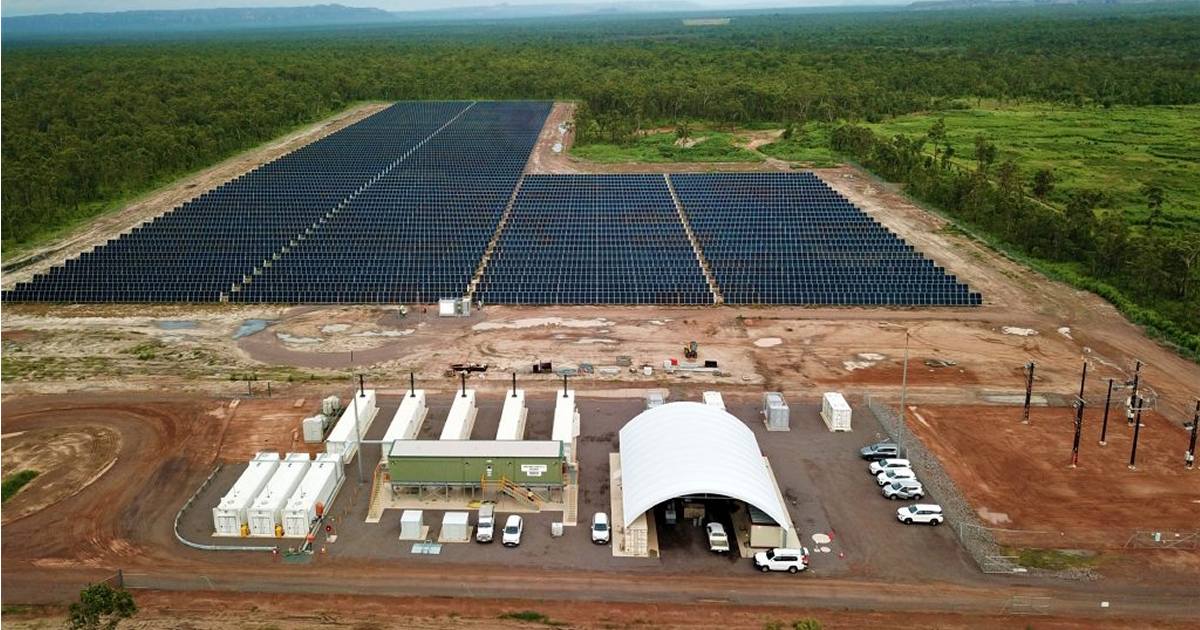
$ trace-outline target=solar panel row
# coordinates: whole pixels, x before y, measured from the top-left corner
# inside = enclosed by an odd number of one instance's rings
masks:
[[[980,305],[982,297],[922,255],[904,241],[840,196],[812,173],[759,173],[751,174],[671,174],[671,182],[726,302],[739,304],[961,305]]]
[[[128,302],[234,301],[239,302],[429,302],[466,293],[493,237],[497,240],[473,295],[486,303],[539,304],[709,304],[715,299],[696,251],[700,250],[725,302],[740,304],[978,305],[982,298],[809,173],[630,175],[520,175],[551,107],[547,102],[400,102],[358,123],[245,174],[5,294],[5,301]],[[507,223],[497,228],[511,202]]]

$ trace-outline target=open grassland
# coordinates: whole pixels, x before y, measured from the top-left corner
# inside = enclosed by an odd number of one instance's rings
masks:
[[[938,118],[945,118],[947,137],[959,164],[974,166],[974,137],[981,135],[998,148],[997,163],[1011,158],[1027,181],[1038,169],[1052,169],[1057,185],[1048,199],[1057,205],[1065,204],[1070,192],[1088,190],[1107,195],[1102,206],[1121,210],[1130,224],[1145,224],[1148,209],[1140,188],[1147,184],[1158,184],[1166,193],[1162,219],[1167,226],[1200,229],[1200,106],[1153,106],[1073,107],[1047,104],[985,105],[979,108],[910,114],[867,126],[887,135],[924,136]]]
[[[648,163],[685,162],[749,162],[763,160],[762,155],[739,146],[735,134],[713,131],[695,131],[689,138],[681,139],[673,132],[661,132],[646,134],[627,144],[593,143],[575,147],[573,154],[577,157],[599,163],[643,162]]]

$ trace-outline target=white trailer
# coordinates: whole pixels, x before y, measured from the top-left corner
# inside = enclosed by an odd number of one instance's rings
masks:
[[[276,536],[276,526],[281,525],[282,509],[296,489],[310,465],[310,456],[306,453],[289,453],[276,470],[264,488],[247,511],[250,532],[250,536]]]
[[[370,389],[360,392],[356,391],[346,405],[340,418],[330,433],[326,441],[326,452],[339,454],[344,462],[352,461],[358,449],[358,441],[364,438],[370,426],[378,413],[375,390]],[[358,431],[354,430],[356,417],[358,422]]]
[[[716,391],[705,391],[703,394],[703,403],[707,405],[715,407],[722,410],[726,410],[722,395]]]
[[[576,439],[580,432],[580,417],[575,404],[575,390],[570,390],[556,392],[556,401],[551,440],[562,442],[564,458],[569,462],[575,463],[576,459]]]
[[[259,452],[250,462],[247,468],[213,510],[214,534],[220,536],[237,536],[243,534],[242,528],[247,522],[247,509],[274,473],[280,463],[280,454],[271,452]]]
[[[396,440],[404,439],[405,440],[416,439],[425,420],[428,412],[425,389],[417,389],[407,393],[392,419],[383,438],[385,446]],[[384,448],[383,452],[385,457],[388,449]]]
[[[465,440],[469,439],[472,431],[477,411],[475,402],[476,398],[474,389],[457,390],[451,409],[448,414],[446,423],[440,436],[440,440]]]
[[[339,455],[330,453],[320,453],[310,466],[294,492],[288,500],[282,512],[282,521],[285,537],[304,537],[314,521],[327,512],[341,486],[343,478],[343,470]]]
[[[851,431],[851,419],[852,411],[842,394],[835,392],[828,392],[823,395],[821,416],[830,431]]]
[[[502,413],[495,440],[520,440],[524,439],[526,421],[527,417],[527,408],[525,404],[525,393],[522,389],[507,391]]]

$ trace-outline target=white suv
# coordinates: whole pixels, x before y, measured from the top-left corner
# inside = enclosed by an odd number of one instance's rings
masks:
[[[888,470],[902,468],[911,468],[910,460],[897,458],[889,458],[872,462],[869,466],[869,471],[872,476],[877,475],[881,472]]]
[[[610,540],[610,533],[609,520],[607,514],[603,512],[597,512],[593,515],[591,530],[591,538],[593,543],[598,544],[607,544]]]
[[[898,520],[906,524],[927,524],[933,526],[940,524],[944,519],[942,509],[939,505],[933,504],[914,504],[897,509],[897,516]]]
[[[918,481],[914,479],[893,481],[882,488],[882,495],[891,500],[904,499],[920,499],[924,497],[923,485]]]
[[[879,486],[884,486],[894,481],[906,479],[916,479],[915,473],[909,468],[897,468],[881,472],[876,475],[877,482]]]
[[[502,534],[502,544],[507,547],[515,547],[520,545],[523,528],[523,520],[521,516],[516,514],[508,516]]]
[[[756,568],[764,572],[773,571],[787,571],[791,573],[796,573],[807,568],[809,560],[809,551],[804,547],[798,549],[776,548],[763,552],[756,553],[754,557],[754,564]]]

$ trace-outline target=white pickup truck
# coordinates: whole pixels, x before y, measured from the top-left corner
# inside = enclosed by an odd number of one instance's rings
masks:
[[[729,539],[722,524],[717,522],[710,522],[706,527],[709,548],[711,552],[721,553],[725,553],[730,551]]]
[[[491,543],[494,535],[495,516],[494,512],[495,508],[494,504],[486,503],[479,508],[476,535],[476,541],[480,543]]]

